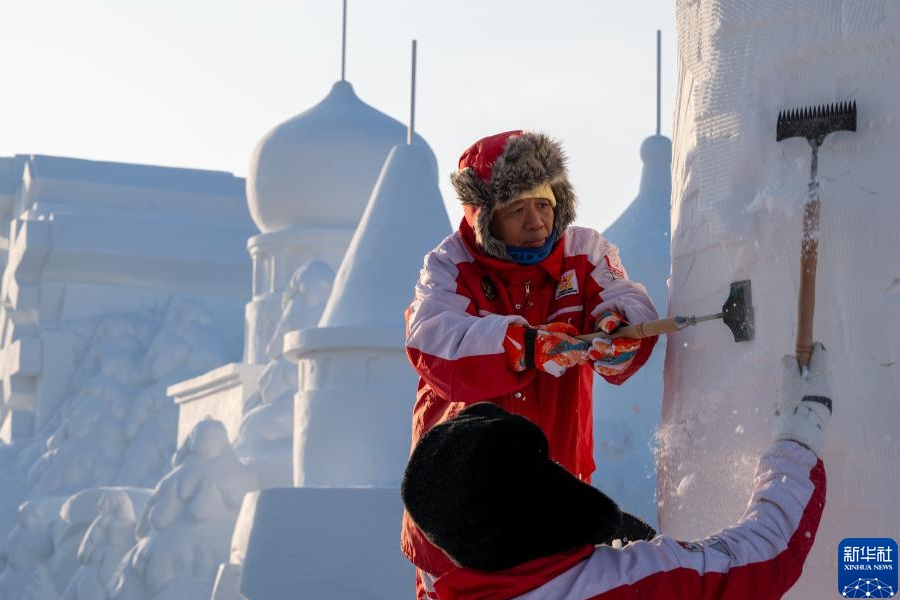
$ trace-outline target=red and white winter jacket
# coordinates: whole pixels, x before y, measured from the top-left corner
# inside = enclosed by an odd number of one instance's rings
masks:
[[[450,571],[435,582],[435,589],[441,600],[656,600],[679,598],[695,600],[754,600],[779,599],[797,581],[814,540],[825,503],[826,479],[823,464],[810,450],[792,441],[775,442],[760,460],[753,494],[748,508],[737,525],[699,541],[684,542],[662,534],[649,542],[635,542],[620,549],[587,545],[562,554],[535,560],[502,572],[489,573],[460,568]]]
[[[420,376],[412,426],[412,445],[434,425],[451,417],[467,405],[481,401],[494,402],[509,412],[527,417],[541,428],[548,439],[551,457],[587,483],[594,471],[592,398],[593,370],[589,364],[571,368],[558,378],[532,369],[516,373],[508,368],[503,347],[507,326],[512,323],[539,325],[551,322],[571,323],[582,333],[595,332],[598,315],[610,308],[635,323],[658,318],[644,286],[628,280],[616,247],[594,230],[570,226],[549,256],[536,265],[526,266],[485,255],[476,243],[474,233],[464,218],[458,230],[427,255],[407,317],[407,355]],[[405,515],[400,546],[413,563],[428,573],[439,575],[452,568],[452,563],[426,540]],[[620,385],[646,362],[658,338],[645,338],[629,368],[607,381]]]

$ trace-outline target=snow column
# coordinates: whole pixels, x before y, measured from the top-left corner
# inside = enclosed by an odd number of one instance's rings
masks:
[[[751,279],[757,338],[738,344],[721,322],[705,323],[671,336],[668,346],[659,463],[662,531],[685,537],[700,537],[733,523],[745,507],[756,460],[770,440],[782,355],[794,352],[802,215],[810,169],[810,147],[803,139],[775,142],[776,120],[780,109],[849,101],[858,102],[858,132],[830,134],[819,152],[821,223],[814,336],[829,349],[835,410],[824,457],[829,478],[828,502],[822,525],[804,574],[789,598],[823,598],[836,593],[838,544],[844,537],[900,537],[895,501],[900,488],[900,347],[900,192],[893,176],[900,161],[900,37],[900,3],[882,1],[684,0],[677,3],[679,81],[676,106],[673,163],[673,233],[669,314],[702,314],[719,310],[728,294],[730,281]]]

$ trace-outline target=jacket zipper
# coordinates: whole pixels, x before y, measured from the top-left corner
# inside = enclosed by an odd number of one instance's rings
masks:
[[[531,284],[530,280],[524,283],[525,291],[525,299],[524,304],[526,308],[531,306],[530,297],[530,284]]]

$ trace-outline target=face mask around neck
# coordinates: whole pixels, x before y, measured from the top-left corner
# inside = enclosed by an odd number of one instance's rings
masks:
[[[531,265],[539,263],[547,257],[551,252],[556,241],[557,235],[556,230],[554,227],[545,242],[541,247],[519,247],[507,246],[506,249],[513,261],[521,265]]]

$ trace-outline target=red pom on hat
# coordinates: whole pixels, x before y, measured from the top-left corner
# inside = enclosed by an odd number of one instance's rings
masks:
[[[486,137],[476,142],[461,155],[458,165],[460,171],[470,167],[483,182],[490,182],[494,163],[504,151],[510,138],[517,137],[523,135],[524,131],[520,130],[513,130]]]

